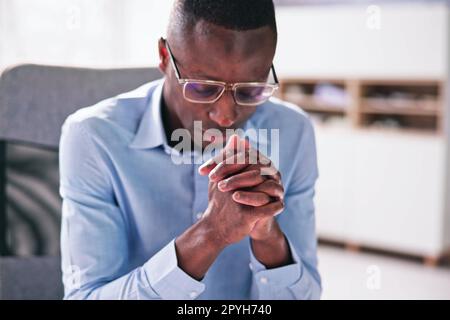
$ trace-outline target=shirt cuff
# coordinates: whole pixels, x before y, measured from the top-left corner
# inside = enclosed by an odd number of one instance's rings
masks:
[[[292,286],[299,281],[302,275],[302,264],[295,249],[287,237],[286,238],[289,246],[293,261],[293,264],[271,269],[267,269],[262,263],[258,261],[253,252],[251,245],[250,246],[250,265],[249,265],[259,289],[263,289],[269,286],[275,289],[280,289]]]
[[[173,300],[189,300],[196,299],[205,289],[205,284],[194,279],[184,272],[178,265],[175,247],[175,240],[172,240],[171,242],[158,252],[149,260],[143,265],[149,284],[153,289],[162,299]]]

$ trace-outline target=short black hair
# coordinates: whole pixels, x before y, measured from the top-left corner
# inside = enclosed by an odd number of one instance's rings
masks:
[[[255,29],[268,26],[277,34],[276,22],[274,4],[272,0],[176,0],[171,20],[177,19],[176,24],[180,24],[185,29],[189,29],[201,20],[203,20],[212,24],[233,30],[242,31]]]

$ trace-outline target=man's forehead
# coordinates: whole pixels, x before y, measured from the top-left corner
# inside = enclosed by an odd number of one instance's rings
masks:
[[[276,35],[270,27],[266,26],[260,28],[247,30],[235,30],[216,25],[203,20],[199,20],[188,30],[177,32],[174,40],[171,39],[171,44],[175,40],[179,46],[184,49],[195,48],[212,50],[213,49],[223,51],[224,54],[231,54],[233,53],[248,54],[262,46],[267,50],[274,51],[276,46]]]
[[[195,36],[185,37],[174,46],[170,43],[172,47],[175,47],[176,54],[180,61],[185,60],[214,59],[239,62],[248,60],[254,58],[258,58],[261,60],[272,60],[275,52],[275,45],[273,41],[256,36],[247,32],[230,31],[226,33],[217,34],[212,34],[208,36]]]

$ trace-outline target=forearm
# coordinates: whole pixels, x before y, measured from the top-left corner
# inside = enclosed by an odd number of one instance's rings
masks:
[[[188,229],[176,239],[175,244],[176,251],[178,262],[178,267],[180,268],[194,279],[201,280],[204,276],[209,268],[223,249],[225,246],[216,236],[214,232],[203,219],[202,219]]]

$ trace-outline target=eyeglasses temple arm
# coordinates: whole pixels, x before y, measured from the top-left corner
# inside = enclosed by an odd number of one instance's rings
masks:
[[[273,63],[271,67],[272,70],[274,79],[276,84],[280,84],[279,83],[278,79]]]
[[[163,40],[165,43],[166,48],[168,51],[170,58],[171,63],[175,71],[176,76],[179,81],[181,77],[179,70],[175,62],[175,59],[173,55],[169,45],[166,39],[163,38]]]

